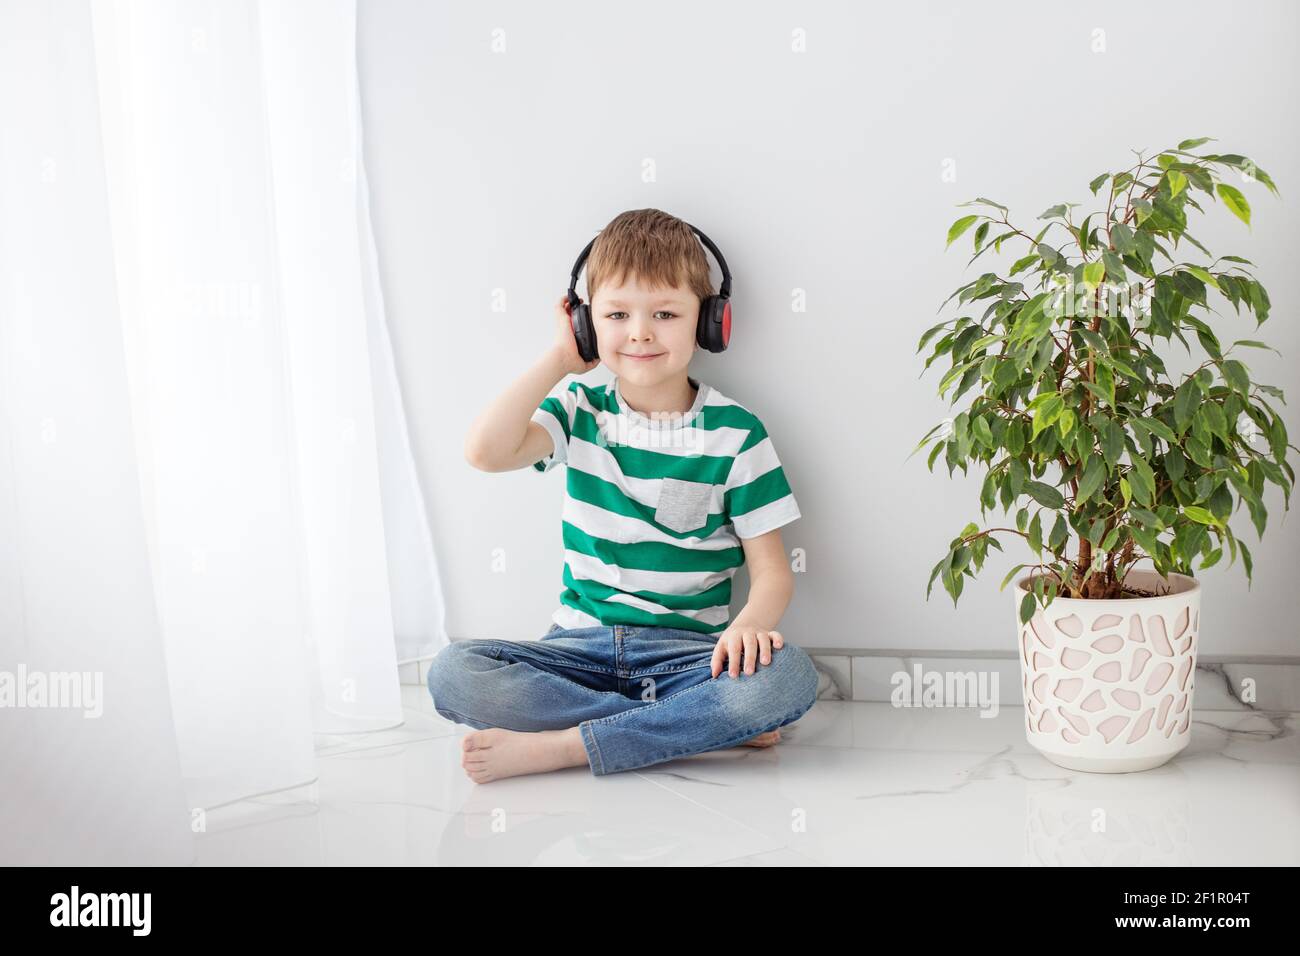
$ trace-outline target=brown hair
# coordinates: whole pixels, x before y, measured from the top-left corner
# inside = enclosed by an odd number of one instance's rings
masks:
[[[601,232],[593,246],[586,263],[587,302],[591,302],[598,287],[608,282],[621,284],[630,274],[654,289],[681,286],[688,288],[701,299],[713,294],[708,259],[696,235],[684,221],[657,209],[628,210],[615,217]]]

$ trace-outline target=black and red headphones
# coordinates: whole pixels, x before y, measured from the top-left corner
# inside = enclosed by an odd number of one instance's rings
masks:
[[[731,275],[725,260],[716,245],[701,231],[689,223],[687,224],[716,259],[721,269],[722,281],[718,294],[706,297],[702,300],[697,323],[696,340],[701,347],[712,352],[721,352],[727,348],[731,330],[731,310],[729,301],[731,282]],[[573,268],[567,294],[571,322],[580,355],[585,362],[598,358],[597,339],[589,305],[583,302],[575,291],[579,274],[596,239],[594,237],[581,252]]]

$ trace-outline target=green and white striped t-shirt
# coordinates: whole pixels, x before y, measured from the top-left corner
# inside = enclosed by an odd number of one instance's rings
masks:
[[[556,450],[532,466],[543,472],[562,462],[568,464],[561,531],[565,555],[561,603],[552,620],[565,628],[620,625],[669,627],[718,634],[729,625],[732,577],[745,560],[740,539],[755,537],[802,517],[765,427],[748,409],[691,377],[698,391],[690,411],[676,416],[648,417],[626,406],[616,376],[610,384],[593,387],[574,380],[563,393],[546,397],[531,417],[549,430]]]

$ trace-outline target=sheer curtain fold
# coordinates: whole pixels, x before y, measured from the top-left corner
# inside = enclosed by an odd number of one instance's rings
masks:
[[[31,785],[4,798],[6,815],[34,817],[57,806],[96,807],[96,780],[49,755],[70,744],[117,758],[124,742],[115,727],[149,730],[130,742],[150,769],[132,771],[157,784],[138,826],[172,838],[151,841],[168,860],[187,855],[194,811],[309,781],[314,776],[313,735],[392,727],[402,719],[396,663],[431,654],[446,642],[437,568],[410,451],[380,296],[362,153],[353,0],[28,2],[4,7],[0,225],[0,447],[0,669],[102,670],[104,713],[97,721],[36,709],[0,715],[0,751]],[[70,853],[88,844],[75,834],[63,842]]]

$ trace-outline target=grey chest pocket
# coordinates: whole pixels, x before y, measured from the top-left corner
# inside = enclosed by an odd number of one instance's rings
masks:
[[[713,487],[710,483],[664,478],[661,485],[659,501],[655,514],[655,521],[672,530],[683,533],[699,529],[707,522]]]

